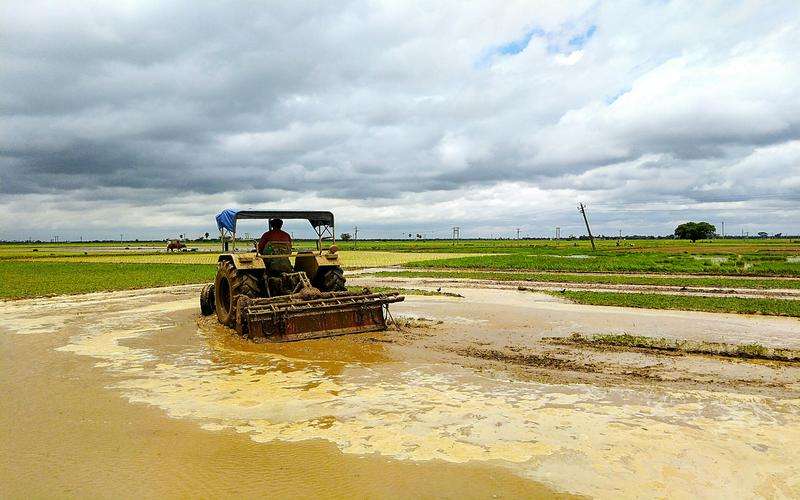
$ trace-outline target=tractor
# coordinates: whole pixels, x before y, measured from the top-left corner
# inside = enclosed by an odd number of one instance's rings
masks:
[[[247,210],[225,209],[216,216],[222,247],[214,283],[205,285],[201,291],[200,306],[202,315],[215,315],[221,324],[235,329],[237,333],[252,340],[283,342],[382,330],[387,329],[388,304],[403,301],[404,297],[396,293],[373,293],[367,289],[356,292],[348,292],[335,241],[333,213],[325,211]],[[306,219],[317,234],[316,250],[293,250],[291,242],[270,242],[259,252],[255,240],[251,250],[241,252],[236,249],[236,222],[245,219],[253,220],[288,219]],[[331,242],[327,248],[322,248],[325,242]]]

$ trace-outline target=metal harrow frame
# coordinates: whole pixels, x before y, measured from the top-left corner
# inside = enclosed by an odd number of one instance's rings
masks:
[[[384,309],[388,310],[388,304],[404,301],[404,297],[395,292],[387,293],[374,293],[328,292],[309,297],[301,293],[278,297],[257,299],[242,297],[237,304],[236,328],[239,333],[250,338],[278,342],[299,340],[381,330],[386,329],[386,314]]]

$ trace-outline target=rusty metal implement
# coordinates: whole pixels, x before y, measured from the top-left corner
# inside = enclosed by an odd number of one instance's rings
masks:
[[[387,329],[386,316],[389,304],[403,301],[404,297],[395,292],[387,293],[373,293],[366,290],[362,293],[342,292],[321,292],[311,297],[303,293],[267,298],[239,297],[236,308],[236,329],[238,333],[254,340],[263,340],[277,342],[283,342],[383,330]]]

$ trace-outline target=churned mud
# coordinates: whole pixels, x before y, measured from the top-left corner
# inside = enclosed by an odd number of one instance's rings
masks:
[[[437,287],[458,287],[485,288],[507,290],[512,289],[538,291],[559,291],[563,290],[580,291],[656,293],[670,295],[717,297],[762,298],[793,300],[800,300],[800,289],[788,289],[774,288],[764,289],[706,286],[690,286],[590,283],[550,281],[480,279],[464,278],[390,277],[373,277],[368,274],[378,271],[398,271],[398,268],[381,268],[379,269],[366,269],[354,274],[369,282],[379,282],[386,286]],[[766,282],[771,279],[794,280],[799,278],[745,277],[736,277],[740,279],[758,279]],[[665,277],[663,275],[626,273],[619,276]],[[492,271],[493,274],[504,274],[512,271]],[[693,277],[690,275],[668,275],[672,277]],[[596,273],[581,273],[590,276]],[[414,271],[424,271],[424,269],[414,269]],[[602,275],[607,277],[610,272]]]
[[[200,491],[209,496],[442,496],[455,497],[584,495],[609,498],[640,496],[800,496],[800,366],[794,362],[750,359],[622,346],[598,346],[551,339],[616,333],[734,344],[755,343],[775,349],[800,349],[800,323],[795,319],[580,306],[530,292],[468,288],[446,289],[464,297],[411,296],[391,309],[401,329],[288,344],[254,344],[240,339],[211,319],[198,316],[198,286],[0,302],[1,400],[0,488],[8,496],[190,496]]]

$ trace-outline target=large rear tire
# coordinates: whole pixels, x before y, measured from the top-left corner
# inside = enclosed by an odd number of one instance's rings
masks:
[[[215,306],[217,317],[220,323],[231,327],[235,326],[236,318],[236,302],[240,296],[259,297],[261,288],[258,279],[254,275],[244,272],[238,271],[231,261],[224,261],[219,264],[214,286]]]
[[[321,279],[322,291],[346,291],[344,272],[341,268],[335,268],[326,272]]]

